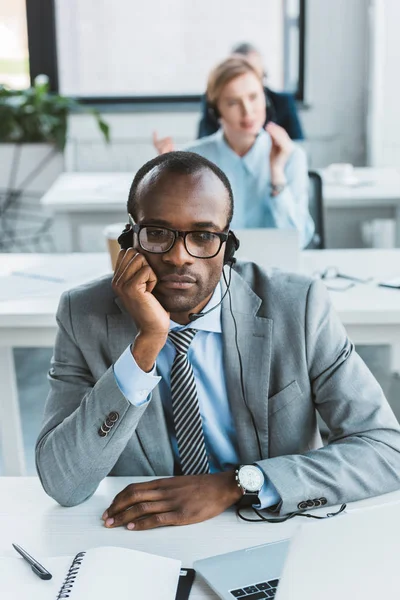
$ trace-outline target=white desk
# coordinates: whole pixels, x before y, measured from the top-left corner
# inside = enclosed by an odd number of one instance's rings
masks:
[[[25,469],[19,406],[15,380],[15,373],[12,349],[16,347],[39,346],[51,347],[54,343],[56,331],[55,315],[61,291],[78,283],[72,274],[80,274],[83,278],[82,264],[90,274],[86,280],[98,277],[110,271],[108,254],[93,254],[51,255],[16,255],[8,254],[0,255],[0,275],[12,271],[42,265],[51,273],[65,274],[66,281],[57,288],[53,295],[43,298],[23,299],[15,301],[0,302],[0,414],[8,417],[0,419],[0,432],[6,475],[23,475]],[[332,300],[350,336],[356,344],[388,344],[394,346],[400,339],[400,290],[379,288],[372,284],[366,285],[360,284],[345,292],[331,292]],[[400,274],[400,254],[400,250],[307,251],[302,254],[302,271],[309,274],[322,270],[327,266],[336,266],[345,273],[361,276],[372,276],[393,277]],[[400,362],[396,355],[395,371]]]
[[[57,250],[61,252],[82,251],[96,251],[105,249],[105,243],[101,237],[101,228],[113,222],[126,222],[126,204],[134,173],[117,172],[113,173],[65,173],[60,175],[41,200],[42,205],[49,209],[55,216],[54,229],[54,238]],[[328,210],[359,208],[363,209],[374,208],[391,208],[397,218],[398,234],[400,236],[400,172],[395,169],[373,169],[368,167],[355,169],[355,173],[361,182],[356,186],[333,185],[324,182],[324,206]],[[326,179],[325,171],[321,170],[322,177]]]
[[[183,566],[190,567],[197,559],[291,537],[299,526],[309,520],[295,519],[279,524],[258,523],[254,524],[242,522],[236,516],[232,508],[215,518],[195,525],[163,528],[137,533],[121,528],[110,530],[105,528],[100,518],[114,496],[131,482],[139,479],[131,478],[107,478],[100,485],[95,495],[86,502],[73,508],[61,508],[43,492],[38,479],[34,477],[8,478],[2,477],[0,481],[0,496],[2,500],[0,507],[0,557],[16,557],[11,542],[18,543],[35,556],[51,556],[74,555],[78,552],[93,547],[109,545],[131,548],[181,560]],[[204,581],[198,576],[191,591],[190,600],[218,600],[216,596]],[[387,503],[400,500],[400,491],[379,497],[349,504],[348,509]],[[310,557],[305,556],[305,568],[310,568]],[[315,514],[325,514],[332,510],[319,509]],[[12,598],[11,590],[6,590],[6,598]]]
[[[55,314],[62,291],[103,275],[112,271],[108,254],[83,254],[60,255],[34,254],[0,254],[0,277],[9,275],[13,271],[45,270],[48,274],[65,279],[62,283],[55,283],[43,282],[45,295],[21,298],[12,295],[8,301],[1,300],[5,296],[1,286],[7,285],[0,278],[0,409],[3,416],[0,420],[0,437],[5,475],[19,475],[25,473],[25,464],[19,406],[16,386],[13,347],[53,347],[56,330]],[[26,286],[30,284],[32,280],[26,277]]]
[[[360,167],[354,169],[354,175],[359,181],[351,185],[332,184],[329,178],[329,171],[321,168],[320,172],[324,182],[324,205],[329,208],[332,207],[363,207],[380,205],[381,206],[391,206],[396,208],[400,208],[400,171],[393,168],[382,168]]]
[[[324,182],[323,193],[324,207],[327,216],[325,222],[328,229],[332,230],[331,238],[336,232],[332,229],[347,226],[346,220],[358,221],[358,227],[360,223],[360,215],[364,213],[367,219],[392,216],[396,219],[397,239],[397,246],[400,247],[400,170],[392,168],[380,168],[363,167],[354,169],[354,175],[359,181],[353,185],[344,185],[332,184],[328,178],[329,172],[324,169],[319,170]],[[356,212],[350,209],[362,209],[364,212],[357,211],[358,217],[352,213]],[[354,237],[359,238],[360,234],[357,226],[357,233]],[[330,220],[334,221],[330,226]]]
[[[58,252],[67,252],[87,250],[90,248],[94,251],[105,250],[105,241],[101,236],[101,230],[108,224],[119,222],[127,223],[127,211],[126,207],[130,188],[135,173],[65,173],[60,175],[41,200],[42,205],[51,211],[55,218],[53,228],[55,244]]]
[[[340,250],[304,251],[301,256],[301,271],[310,275],[322,271],[329,266],[337,267],[341,273],[367,279],[369,277],[376,278],[373,282],[366,284],[358,284],[345,291],[330,291],[333,304],[353,341],[357,344],[369,344],[373,345],[384,344],[394,345],[400,343],[400,290],[377,287],[376,279],[383,280],[400,276],[400,249],[386,250],[362,249],[360,250]]]

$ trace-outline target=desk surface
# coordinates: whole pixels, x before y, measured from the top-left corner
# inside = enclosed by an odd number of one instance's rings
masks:
[[[41,203],[45,206],[51,207],[52,211],[59,211],[70,210],[76,212],[84,212],[96,206],[99,212],[126,206],[130,188],[135,174],[134,172],[111,172],[109,173],[62,173],[42,198]]]
[[[118,209],[125,208],[131,184],[135,173],[131,172],[112,172],[108,173],[62,173],[41,199],[42,204],[49,207],[55,212],[84,212],[92,210],[96,207],[97,212],[106,212]],[[359,179],[355,185],[341,185],[329,183],[325,169],[319,170],[324,180],[324,205],[329,208],[339,207],[374,206],[378,205],[400,206],[400,170],[392,168],[376,168],[364,167],[355,169],[355,176]]]
[[[7,301],[0,301],[0,328],[55,327],[55,314],[61,292],[78,284],[111,272],[108,254],[104,253],[85,254],[80,253],[65,255],[29,254],[0,254],[0,276],[22,270],[34,273],[38,269],[63,278],[64,282],[53,286],[53,292],[41,297],[11,298]],[[382,279],[400,276],[400,249],[382,250],[364,249],[360,250],[346,250],[304,251],[301,256],[301,271],[309,275],[322,271],[329,266],[336,266],[341,272],[362,277],[378,277]],[[344,324],[369,324],[400,323],[400,291],[378,287],[374,282],[367,285],[359,284],[346,291],[330,291],[333,303]]]
[[[101,483],[95,495],[85,503],[72,508],[62,508],[43,493],[39,480],[34,477],[22,477],[14,478],[2,477],[0,481],[0,496],[2,500],[0,507],[0,556],[16,557],[11,542],[20,544],[35,556],[50,556],[73,555],[86,548],[104,545],[112,545],[136,549],[182,560],[183,566],[190,567],[195,560],[209,556],[290,537],[305,520],[297,518],[282,524],[253,524],[240,521],[232,509],[211,520],[191,526],[163,528],[145,532],[131,532],[124,528],[108,530],[102,525],[101,515],[114,496],[135,479],[131,478],[108,478]],[[190,595],[191,600],[217,599],[212,591],[198,578]],[[349,505],[349,509],[400,500],[400,491]],[[317,514],[326,514],[326,510],[320,509]],[[305,558],[309,567],[309,557]]]
[[[325,168],[320,171],[324,184],[323,190],[324,204],[328,208],[339,207],[343,207],[390,206],[400,206],[400,171],[393,168],[380,168],[362,167],[354,169],[354,174],[357,181],[352,185],[343,185],[332,183],[328,178],[328,172]]]

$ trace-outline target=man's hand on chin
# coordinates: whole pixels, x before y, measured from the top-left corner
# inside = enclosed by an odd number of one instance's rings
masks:
[[[185,525],[200,522],[216,516],[237,502],[242,497],[242,491],[237,485],[235,480],[234,471],[221,473],[176,477],[161,479],[129,485],[116,496],[110,506],[102,516],[106,526],[111,528],[124,525],[133,530],[145,530],[168,525]]]

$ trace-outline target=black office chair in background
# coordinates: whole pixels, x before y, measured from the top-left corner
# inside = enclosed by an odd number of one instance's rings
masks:
[[[315,227],[315,231],[313,236],[306,249],[325,249],[324,217],[323,210],[323,184],[321,176],[316,171],[308,171],[309,179],[309,211],[314,221]]]

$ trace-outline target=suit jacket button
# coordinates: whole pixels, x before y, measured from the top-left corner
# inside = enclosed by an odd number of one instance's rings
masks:
[[[326,505],[327,503],[327,499],[324,497],[322,497],[319,499],[321,503],[321,505]]]
[[[314,507],[314,501],[312,500],[308,500],[306,501],[307,507]]]
[[[98,435],[101,437],[103,437],[107,436],[107,432],[105,432],[100,428],[98,431]]]
[[[107,418],[105,421],[105,425],[109,428],[111,429],[114,425],[115,422],[113,421],[108,417]]]
[[[321,506],[321,501],[318,499],[314,499],[313,502],[315,507],[317,507]]]
[[[115,423],[119,418],[119,413],[115,411],[113,411],[108,415],[108,419],[113,423]]]
[[[303,510],[307,509],[308,508],[307,503],[306,501],[301,501],[303,502],[298,503],[298,509]]]

